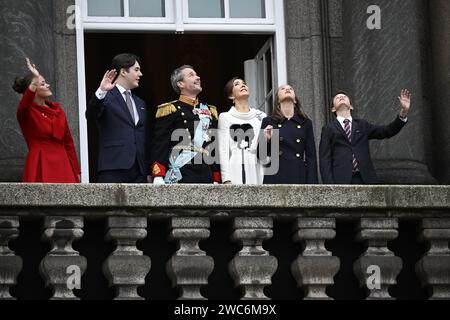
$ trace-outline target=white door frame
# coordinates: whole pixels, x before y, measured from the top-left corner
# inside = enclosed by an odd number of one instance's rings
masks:
[[[274,36],[275,50],[275,59],[276,63],[273,67],[276,72],[276,86],[287,82],[286,47],[284,10],[284,1],[277,0],[273,0],[272,5],[267,7],[273,9],[273,14],[268,15],[273,18],[273,24],[238,24],[234,21],[222,24],[218,23],[186,23],[183,19],[183,8],[178,1],[175,1],[174,15],[176,16],[174,21],[160,23],[156,22],[147,22],[143,19],[134,20],[133,23],[127,23],[115,21],[111,22],[105,21],[103,17],[99,22],[89,19],[85,19],[87,10],[86,7],[86,0],[75,0],[77,20],[76,35],[78,88],[79,118],[80,157],[81,167],[81,173],[82,183],[89,183],[89,177],[88,130],[85,115],[87,104],[86,98],[85,57],[84,35],[85,31],[144,31],[153,32],[157,31],[170,33],[197,32],[222,33],[240,33],[271,34]]]

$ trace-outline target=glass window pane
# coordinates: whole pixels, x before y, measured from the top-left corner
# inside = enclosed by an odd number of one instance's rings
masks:
[[[123,16],[123,7],[122,0],[88,0],[88,16],[107,16],[112,17],[119,16]]]
[[[230,18],[266,18],[265,5],[265,0],[229,0],[230,8]]]
[[[129,17],[165,17],[165,0],[129,0]]]
[[[189,17],[194,18],[224,18],[224,7],[223,0],[189,0]]]

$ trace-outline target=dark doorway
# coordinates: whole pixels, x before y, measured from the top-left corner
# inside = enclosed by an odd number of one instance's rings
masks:
[[[85,33],[85,42],[86,90],[87,102],[95,92],[105,71],[110,68],[110,62],[115,55],[124,52],[134,53],[141,57],[143,77],[138,88],[134,92],[146,102],[148,109],[149,119],[153,119],[156,112],[156,105],[178,98],[171,87],[169,78],[171,73],[175,68],[184,64],[193,65],[202,80],[203,91],[200,97],[203,101],[218,107],[219,112],[227,111],[229,104],[224,97],[223,90],[225,83],[235,75],[244,77],[244,60],[253,59],[265,42],[269,39],[271,35],[219,34],[197,34],[181,35],[173,34]],[[89,154],[90,182],[96,182],[97,143],[97,131],[94,123],[88,123]]]

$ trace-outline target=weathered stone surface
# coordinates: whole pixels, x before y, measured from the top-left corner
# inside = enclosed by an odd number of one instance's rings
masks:
[[[57,300],[68,300],[77,299],[73,292],[73,289],[81,289],[81,277],[85,271],[87,266],[87,262],[85,257],[79,255],[79,252],[72,248],[72,242],[80,239],[83,235],[83,217],[45,217],[43,239],[47,240],[51,243],[52,247],[50,251],[43,259],[40,265],[40,272],[46,283],[46,287],[51,287],[53,291],[52,299]]]
[[[388,292],[389,287],[396,284],[396,279],[402,268],[402,259],[395,256],[393,252],[388,249],[387,245],[389,241],[398,238],[398,223],[397,219],[389,218],[382,219],[374,218],[362,218],[359,222],[356,240],[367,244],[367,249],[353,265],[354,272],[360,283],[360,286],[365,288],[368,293],[367,300],[384,300],[393,299]]]
[[[212,258],[206,255],[206,252],[200,249],[199,244],[200,241],[208,238],[210,234],[209,230],[210,224],[209,218],[183,217],[171,218],[171,230],[170,239],[178,241],[178,250],[167,263],[166,267],[167,273],[172,280],[173,287],[179,287],[180,295],[180,300],[201,300],[206,299],[200,292],[201,286],[208,284],[208,278],[214,267],[214,262]]]
[[[55,208],[79,208],[84,210],[84,214],[96,214],[94,208],[102,208],[106,209],[120,207],[129,209],[152,208],[206,209],[226,209],[225,212],[234,209],[259,210],[253,214],[268,215],[275,208],[294,209],[324,209],[343,210],[364,208],[374,210],[379,209],[392,211],[411,208],[432,210],[450,208],[450,186],[346,186],[308,185],[250,186],[168,185],[160,186],[150,185],[100,184],[12,184],[0,183],[0,208],[26,207]],[[119,215],[134,216],[134,212],[127,212],[118,210],[118,214],[111,211],[111,215]],[[173,210],[165,214],[177,214]],[[60,210],[61,215],[69,212]],[[9,215],[1,211],[0,215]],[[24,215],[28,212],[24,211],[19,213]],[[298,214],[305,214],[303,210]]]
[[[9,247],[9,242],[17,238],[19,234],[19,217],[0,217],[0,300],[10,300],[14,299],[9,292],[10,287],[16,285],[17,277],[22,269],[22,258],[16,255]]]
[[[231,238],[235,241],[241,242],[243,247],[235,256],[229,264],[229,270],[236,286],[241,288],[243,292],[242,300],[264,300],[269,299],[264,292],[264,288],[272,283],[271,278],[278,268],[278,263],[277,259],[269,254],[263,247],[263,241],[272,238],[273,234],[273,220],[270,218],[251,218],[237,217],[234,222],[234,232]]]
[[[114,217],[109,217],[107,222],[108,226],[107,240],[112,240],[116,244],[116,248],[106,260],[103,265],[103,271],[109,282],[109,285],[115,289],[116,293],[116,300],[138,300],[142,299],[137,292],[137,288],[145,284],[145,278],[151,267],[151,261],[149,257],[143,255],[142,251],[138,250],[136,246],[136,241],[144,239],[147,235],[147,219],[144,217],[124,217],[116,216]]]
[[[432,184],[436,182],[429,172],[427,161],[427,146],[432,143],[430,133],[426,130],[431,124],[427,109],[427,102],[423,93],[422,75],[424,71],[421,66],[422,51],[419,41],[421,35],[420,0],[402,1],[380,0],[375,4],[381,9],[381,30],[372,30],[367,27],[368,14],[367,9],[374,4],[372,0],[347,0],[343,2],[344,40],[345,44],[344,61],[346,73],[346,89],[352,97],[354,107],[353,116],[365,119],[374,124],[386,124],[392,121],[398,113],[400,109],[397,97],[403,88],[409,89],[413,95],[411,110],[408,116],[409,122],[397,136],[388,140],[371,142],[371,153],[380,179],[383,183]],[[411,137],[420,137],[420,139],[411,139]]]
[[[0,7],[0,44],[0,54],[1,58],[0,69],[1,76],[0,81],[0,99],[1,103],[0,112],[0,151],[0,181],[21,181],[23,165],[27,152],[27,147],[16,118],[17,107],[21,97],[11,89],[13,83],[16,76],[24,76],[27,71],[25,63],[25,57],[30,57],[39,68],[40,73],[45,76],[47,82],[52,84],[56,81],[53,72],[54,50],[54,40],[52,32],[53,25],[52,12],[52,0],[43,0],[41,1],[10,1]]]
[[[74,21],[73,17],[75,0],[61,0],[57,1],[53,1],[54,27],[54,36],[55,50],[58,54],[55,55],[53,71],[55,75],[55,82],[53,86],[56,101],[59,102],[65,111],[78,156],[80,155],[79,115],[78,92],[77,62],[76,30],[73,26]]]
[[[419,240],[424,241],[428,244],[429,250],[416,264],[416,272],[421,281],[422,286],[430,288],[431,294],[430,299],[434,300],[443,299],[450,299],[450,251],[449,247],[450,235],[450,219],[442,219],[436,218],[434,219],[423,219],[421,228],[422,230]]]
[[[333,279],[339,270],[340,266],[340,261],[338,257],[332,256],[332,253],[325,248],[325,241],[333,239],[336,235],[335,228],[335,219],[331,218],[298,218],[296,225],[296,233],[294,236],[294,240],[303,244],[304,250],[291,265],[291,271],[297,282],[298,286],[303,288],[305,292],[305,300],[325,300],[330,299],[326,293],[326,287],[335,283]]]
[[[444,107],[450,105],[450,59],[450,1],[446,0],[434,0],[428,2],[430,13],[429,19],[431,26],[432,54],[433,68],[433,86],[434,92],[429,94],[433,96],[432,118],[433,116],[433,141],[435,148],[435,159],[436,177],[440,183],[446,184],[450,184],[450,147],[450,129],[448,125],[450,117],[450,108]]]

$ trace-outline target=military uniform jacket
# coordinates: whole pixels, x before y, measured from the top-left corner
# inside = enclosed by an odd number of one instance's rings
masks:
[[[197,155],[188,163],[181,168],[182,179],[178,183],[207,183],[220,182],[220,171],[219,164],[214,163],[215,150],[212,148],[214,140],[210,129],[217,129],[218,116],[216,107],[209,105],[207,111],[199,111],[200,101],[181,96],[178,100],[160,105],[157,110],[155,122],[154,136],[152,141],[151,152],[152,166],[152,177],[164,177],[169,167],[169,157],[174,154],[179,154],[183,148],[193,151],[198,151]],[[209,113],[210,121],[208,132],[212,140],[203,142],[202,148],[190,149],[198,125],[202,125],[198,112]]]
[[[274,175],[264,175],[264,184],[314,184],[318,183],[317,172],[317,164],[315,143],[313,129],[311,120],[306,119],[296,114],[290,120],[284,119],[280,121],[272,117],[267,117],[263,119],[261,128],[264,129],[269,125],[273,126],[273,130],[279,130],[279,154],[272,154],[269,147],[270,157],[273,162],[273,157],[279,157],[279,171]]]

